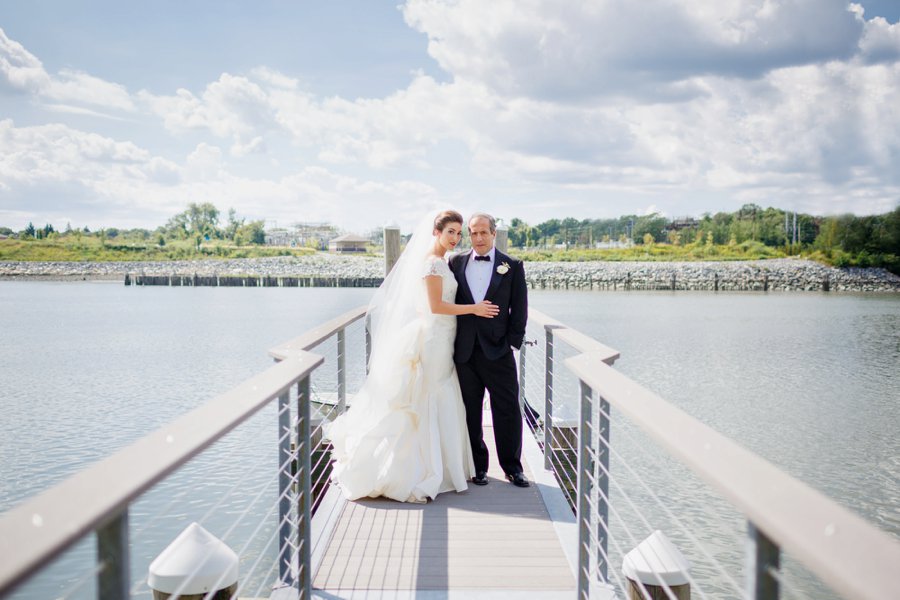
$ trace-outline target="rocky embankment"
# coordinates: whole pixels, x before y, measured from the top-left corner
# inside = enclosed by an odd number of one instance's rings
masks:
[[[779,259],[755,261],[667,263],[663,262],[526,262],[526,274],[530,287],[540,289],[693,290],[739,290],[900,292],[900,277],[881,269],[835,268],[804,260]],[[378,285],[383,274],[384,262],[381,258],[340,256],[320,254],[312,256],[224,260],[149,262],[0,262],[0,279],[101,280],[141,281],[146,285],[295,285],[306,286],[331,285]]]
[[[262,277],[377,278],[383,276],[384,260],[380,258],[323,254],[302,257],[277,257],[219,260],[145,262],[0,262],[0,279],[20,278],[58,280],[124,280],[126,275],[166,276],[177,275],[184,277],[196,275],[203,277],[251,276]]]
[[[569,263],[526,263],[526,272],[531,286],[539,288],[666,290],[816,291],[861,291],[865,292],[900,291],[900,277],[882,269],[834,268],[813,261],[793,259],[707,262],[595,262]]]

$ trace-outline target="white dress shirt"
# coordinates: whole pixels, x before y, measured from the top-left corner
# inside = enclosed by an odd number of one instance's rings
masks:
[[[491,259],[488,261],[477,261],[473,258],[477,255],[474,250],[471,251],[466,268],[465,274],[468,285],[472,293],[473,298],[476,303],[483,301],[489,287],[494,268],[496,250],[493,246],[486,255]]]

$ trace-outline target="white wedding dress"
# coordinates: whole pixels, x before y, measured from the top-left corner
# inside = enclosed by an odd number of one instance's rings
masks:
[[[369,375],[348,410],[325,428],[325,435],[331,440],[335,462],[332,477],[348,499],[382,496],[400,501],[424,502],[442,492],[467,490],[467,482],[474,474],[474,465],[466,426],[464,406],[452,356],[456,325],[456,316],[434,314],[427,308],[426,276],[439,275],[442,279],[442,297],[445,302],[455,302],[457,283],[445,260],[436,256],[418,257],[406,272],[406,293],[416,296],[408,299],[412,311],[406,320],[396,317],[374,335]],[[389,301],[387,307],[395,311],[394,304]]]

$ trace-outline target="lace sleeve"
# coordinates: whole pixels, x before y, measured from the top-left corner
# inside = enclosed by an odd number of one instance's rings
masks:
[[[435,257],[428,257],[423,266],[422,277],[435,276],[442,276],[439,263],[443,262],[439,258]]]

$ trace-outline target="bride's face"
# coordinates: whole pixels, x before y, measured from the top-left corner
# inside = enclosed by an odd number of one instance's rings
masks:
[[[437,238],[438,244],[443,247],[445,251],[452,251],[460,242],[462,234],[462,225],[454,222],[447,223],[442,231],[435,230],[435,235]]]

